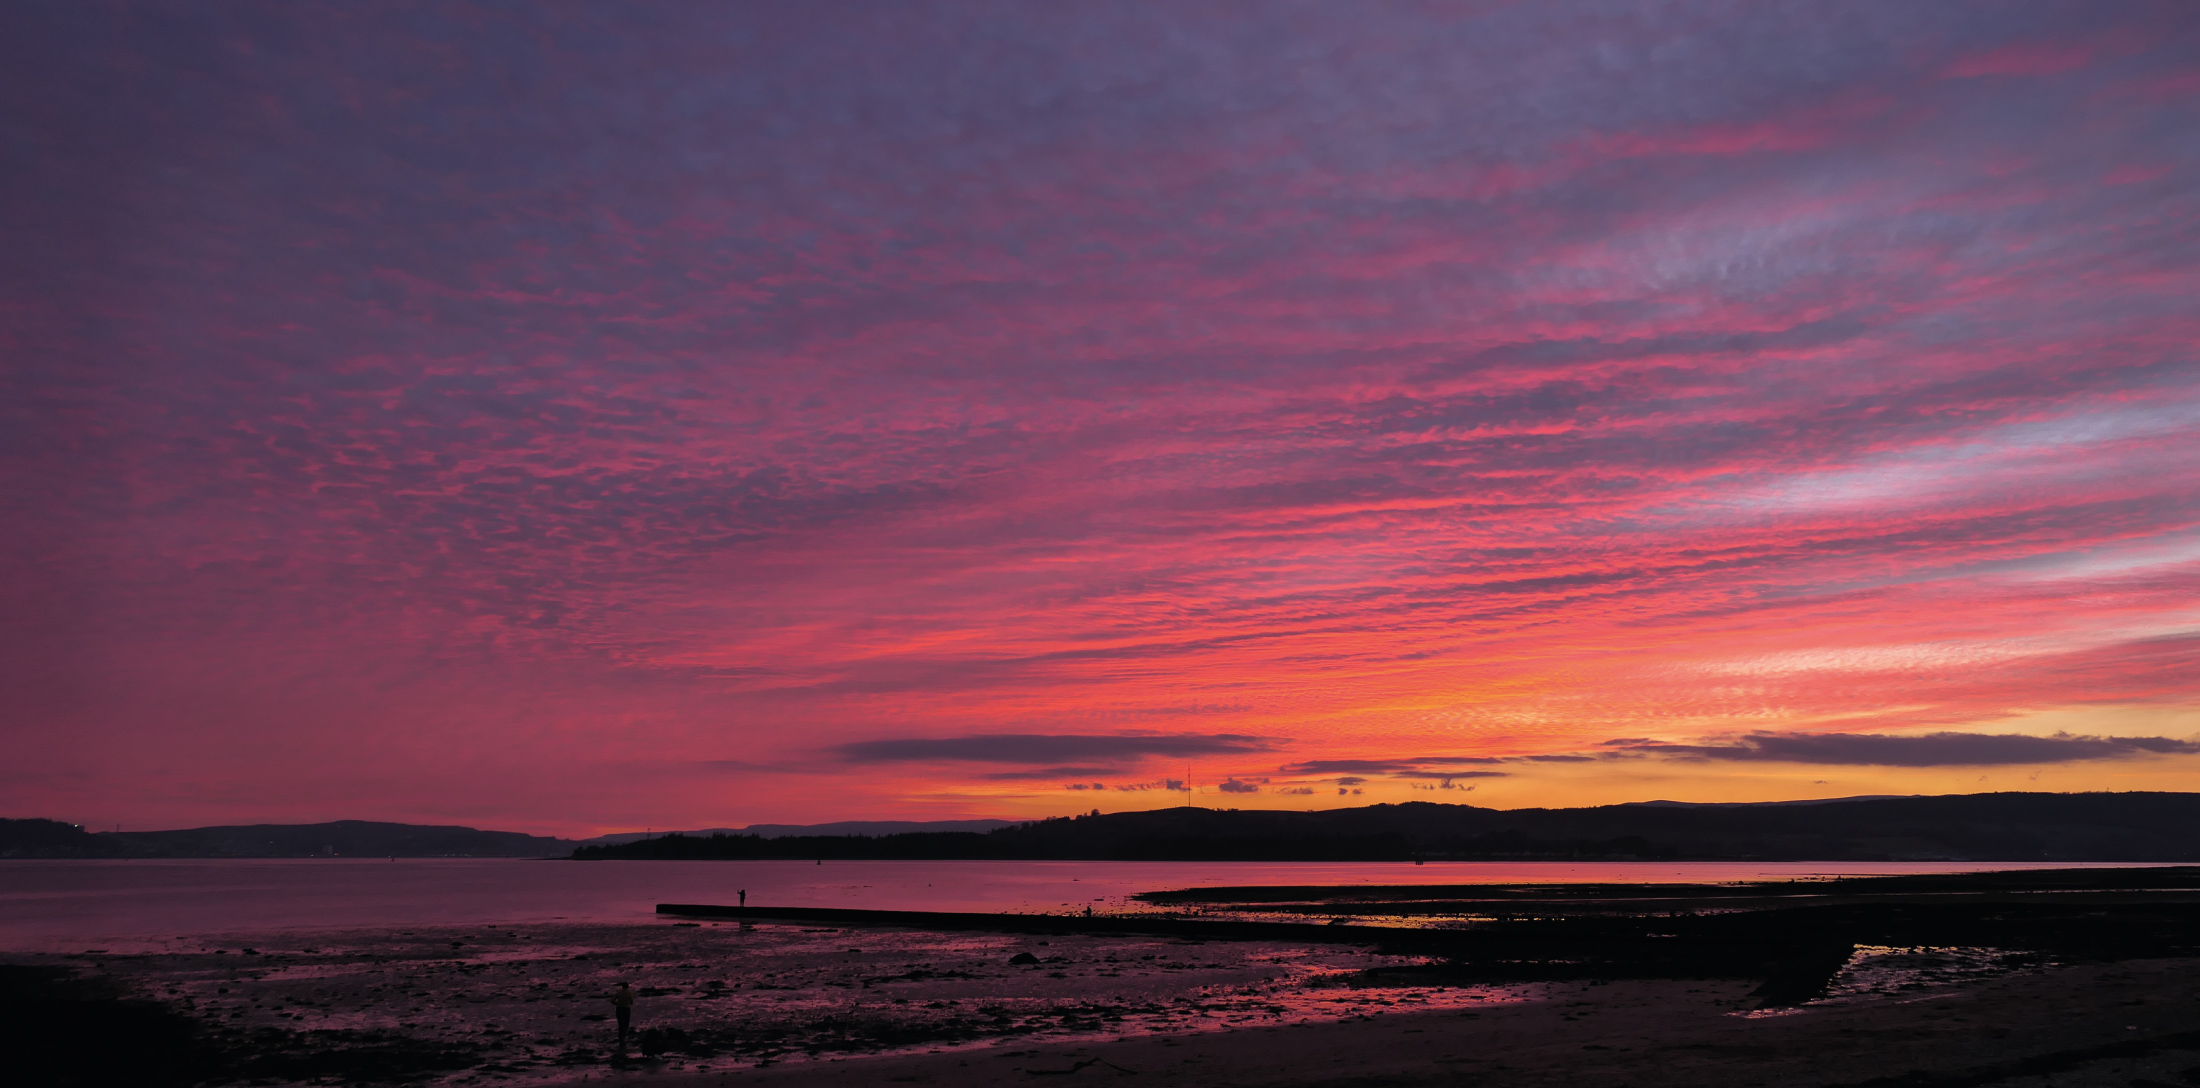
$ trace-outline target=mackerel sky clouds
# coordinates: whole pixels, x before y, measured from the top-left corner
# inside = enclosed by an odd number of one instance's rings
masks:
[[[1517,806],[1990,789],[2200,789],[2200,7],[2170,3],[897,4],[14,4],[0,19],[0,406],[9,814],[152,826],[348,817],[439,820],[550,831],[1154,807],[1184,801],[1245,806],[1437,799]]]

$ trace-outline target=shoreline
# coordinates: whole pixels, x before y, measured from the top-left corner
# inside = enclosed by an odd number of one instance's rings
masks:
[[[328,1076],[368,1082],[371,1069],[408,1064],[437,1084],[479,1080],[564,1081],[652,1064],[613,1056],[608,997],[620,980],[636,986],[636,1053],[651,1052],[664,1064],[728,1071],[758,1064],[1040,1040],[1079,1041],[1257,1023],[1311,1024],[1401,1004],[1464,1009],[1523,998],[1524,988],[1405,984],[1372,991],[1342,982],[1367,971],[1423,961],[1366,949],[1266,941],[1207,942],[1158,936],[946,933],[926,930],[651,921],[634,924],[519,925],[242,933],[168,941],[162,946],[0,958],[0,973],[69,971],[104,990],[62,1026],[110,1021],[132,1000],[157,1003],[176,1032],[197,1031],[209,1046],[208,1065],[256,1080]],[[58,992],[51,988],[5,994],[12,1005],[53,1004]]]
[[[0,958],[5,1004],[32,1019],[51,1014],[55,1042],[30,1033],[17,1040],[61,1061],[97,1058],[113,1026],[177,1041],[172,1071],[99,1082],[148,1088],[206,1083],[562,1084],[583,1081],[806,1085],[881,1080],[1005,1085],[1036,1076],[1154,1076],[1180,1084],[1422,1084],[1488,1077],[1507,1084],[1801,1083],[1858,1085],[1919,1070],[1917,1084],[2092,1085],[2071,1070],[2123,1061],[2175,1064],[2200,1020],[2200,868],[2146,871],[2070,870],[1658,888],[1648,900],[1641,885],[1225,887],[1153,894],[1190,912],[1072,915],[671,904],[636,920],[259,929]],[[608,995],[622,981],[635,985],[637,1037],[630,1055],[614,1052]],[[2199,1057],[2173,1072],[2171,1083],[2200,1083]],[[2024,1081],[2053,1056],[2054,1080]]]
[[[1664,981],[1557,986],[1542,1000],[1461,1013],[1395,1013],[1330,1024],[1003,1050],[975,1060],[967,1055],[886,1056],[713,1075],[628,1074],[610,1083],[676,1087],[728,1084],[783,1088],[887,1082],[976,1086],[1028,1084],[1034,1076],[1069,1074],[1113,1082],[1158,1081],[1190,1088],[1225,1085],[1312,1088],[1316,1086],[1496,1084],[1526,1088],[1677,1088],[1707,1085],[1792,1085],[1801,1088],[1861,1088],[1868,1085],[2100,1088],[2191,1083],[2200,1069],[2200,959],[2176,959],[2059,968],[1906,999],[1808,1008],[1786,1016],[1753,1018],[1736,1015],[1748,1000],[1743,986]]]
[[[851,1045],[712,1063],[676,1053],[617,1061],[528,1061],[496,1048],[519,1033],[469,1022],[441,1035],[408,1021],[405,1031],[357,1034],[342,1053],[269,1052],[240,1067],[256,1082],[560,1085],[582,1083],[701,1088],[711,1085],[807,1088],[846,1084],[1011,1085],[1057,1075],[1186,1086],[1406,1086],[1471,1083],[1588,1088],[1739,1085],[2083,1088],[2192,1083],[2200,1068],[2200,956],[2029,968],[1816,1002],[1770,1015],[1750,1013],[1756,1001],[1744,980],[1623,980],[1556,983],[1435,1009],[1400,1000],[1404,989],[1362,989],[1355,1004],[1326,1019],[1261,1016],[1255,1001],[1228,1015],[1172,1014],[1174,1029],[1038,1031],[894,1045]],[[515,963],[498,950],[406,960],[379,941],[346,957],[372,956],[462,1017],[483,994],[467,965]],[[626,974],[654,926],[600,934]],[[295,1038],[327,1033],[320,1010],[267,1000],[266,1014],[301,1016]],[[146,955],[99,964],[117,982],[154,980]],[[259,997],[295,992],[327,974],[292,971],[289,978],[263,977]],[[668,999],[644,1000],[643,1025],[660,1025]],[[413,931],[414,942],[444,942],[453,931]],[[844,942],[846,932],[809,935],[828,946]],[[267,1021],[239,1037],[268,1042]],[[254,960],[298,957],[262,947]],[[484,1010],[502,1024],[513,1004]],[[157,1078],[110,1083],[162,1084]]]

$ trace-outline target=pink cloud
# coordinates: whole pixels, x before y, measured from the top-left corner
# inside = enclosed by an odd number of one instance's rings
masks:
[[[541,827],[1043,810],[1065,781],[1165,781],[1186,771],[1159,747],[1098,761],[848,763],[849,747],[965,737],[1254,737],[1288,748],[1199,750],[1195,781],[1249,783],[1283,763],[1564,755],[1611,736],[1978,728],[2045,708],[2187,702],[2194,492],[2191,195],[2146,183],[2192,123],[2178,101],[1941,79],[1942,73],[2083,74],[2107,87],[2176,86],[2175,49],[2037,50],[2063,31],[1964,8],[1890,8],[1884,34],[1821,15],[1643,26],[1519,7],[1468,19],[1317,16],[1309,27],[1198,16],[1023,14],[968,40],[953,16],[851,31],[784,15],[766,48],[710,14],[512,14],[539,36],[257,10],[221,32],[77,20],[56,60],[4,78],[49,80],[29,167],[12,181],[8,385],[10,653],[23,803],[65,817],[112,805],[129,821],[428,815]],[[1566,764],[1526,762],[1490,783],[1525,790]],[[254,41],[248,62],[208,42]]]

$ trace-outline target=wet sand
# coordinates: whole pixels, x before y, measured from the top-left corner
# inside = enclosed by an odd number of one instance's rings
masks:
[[[1007,1085],[1093,1080],[1198,1085],[1908,1085],[2125,1086],[2200,1083],[2200,959],[2154,959],[2073,966],[2009,963],[1981,950],[1861,949],[1825,997],[1794,1010],[1757,1010],[1750,981],[1611,981],[1472,988],[1339,985],[1355,973],[1407,959],[1348,948],[1108,937],[967,934],[665,923],[621,926],[545,925],[243,935],[10,960],[67,966],[184,1010],[259,1057],[242,1068],[254,1083],[759,1085],[930,1084]],[[651,1030],[658,1054],[615,1057],[605,995],[619,978],[637,984],[637,1027]],[[1009,966],[1019,952],[1041,962]]]
[[[560,924],[306,931],[156,941],[57,955],[4,956],[15,964],[67,968],[179,1010],[257,1072],[310,1071],[340,1079],[367,1079],[352,1058],[404,1065],[419,1079],[450,1082],[570,1080],[614,1070],[726,1070],[890,1052],[1082,1041],[1272,1024],[1317,1024],[1393,1008],[1473,1009],[1537,996],[1541,986],[1412,986],[1358,989],[1343,983],[1367,971],[1422,963],[1423,957],[1380,954],[1363,948],[1130,936],[946,933],[906,929],[665,922],[630,925]],[[627,1059],[615,1053],[609,994],[621,980],[635,986],[637,1040]],[[257,1053],[284,1057],[254,1066]]]
[[[1944,987],[1751,1017],[1747,983],[1624,982],[1552,986],[1537,1000],[1473,1010],[1386,1011],[1332,1024],[1236,1028],[1208,1034],[1004,1047],[971,1053],[850,1059],[709,1076],[628,1076],[614,1083],[674,1086],[721,1084],[777,1088],[858,1084],[1019,1085],[1042,1083],[1162,1083],[1186,1086],[1450,1085],[1565,1086],[1580,1088],[1727,1085],[1837,1086],[1886,1085],[2094,1088],[2200,1084],[2200,960],[2179,959],[2046,969],[1959,987]]]
[[[0,1000],[50,1027],[17,1031],[51,1069],[90,1068],[121,1022],[182,1041],[161,1079],[76,1080],[81,1084],[572,1084],[754,1085],[1052,1083],[1054,1077],[1196,1085],[2117,1085],[2200,1085],[2200,913],[2186,886],[2096,887],[2139,877],[1967,877],[1941,888],[1791,888],[1772,905],[1732,909],[1758,890],[1719,887],[1647,912],[1635,887],[1587,896],[1541,889],[1500,909],[1489,899],[1433,899],[1413,888],[1308,902],[1297,889],[1207,891],[1266,910],[1304,900],[1313,914],[1354,911],[1346,927],[1201,918],[935,917],[946,929],[898,924],[909,916],[809,910],[866,926],[669,915],[646,921],[263,931],[0,957]],[[637,1038],[629,1052],[615,1050],[608,995],[621,980],[635,985]],[[2146,882],[2200,879],[2159,869]]]

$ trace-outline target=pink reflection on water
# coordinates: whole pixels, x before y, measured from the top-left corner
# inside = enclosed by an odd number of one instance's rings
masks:
[[[54,950],[89,941],[315,927],[636,920],[651,917],[657,902],[732,903],[745,888],[750,906],[836,907],[891,910],[1060,913],[1141,909],[1128,898],[1139,892],[1179,888],[1257,885],[1376,885],[1587,882],[1699,883],[1862,875],[2083,867],[2065,863],[1865,862],[1569,862],[1313,863],[898,861],[791,862],[787,861],[582,861],[506,859],[374,859],[192,860],[152,861],[0,861],[0,948]]]

